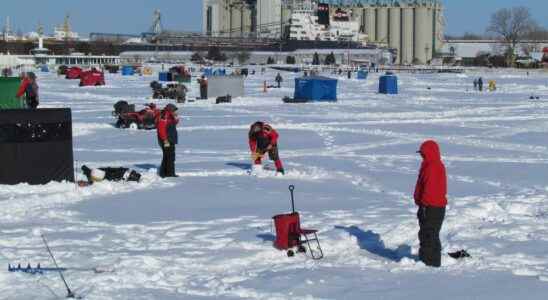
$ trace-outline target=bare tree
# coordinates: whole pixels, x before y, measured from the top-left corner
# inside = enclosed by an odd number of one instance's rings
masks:
[[[510,64],[513,64],[515,50],[519,43],[524,40],[533,29],[537,27],[536,22],[533,20],[529,9],[525,7],[515,7],[513,8],[504,8],[497,11],[491,16],[490,25],[488,26],[487,31],[492,33],[501,38],[503,42],[509,45],[509,50],[510,57],[508,57]]]

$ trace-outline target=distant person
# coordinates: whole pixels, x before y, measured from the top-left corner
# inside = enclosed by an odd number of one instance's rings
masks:
[[[176,158],[175,146],[178,142],[178,135],[176,127],[179,122],[179,119],[177,115],[177,107],[172,104],[168,104],[161,112],[156,122],[158,143],[162,150],[162,160],[158,175],[163,178],[170,177],[178,177],[175,172],[175,156]]]
[[[118,168],[108,167],[94,168],[90,168],[85,165],[84,164],[81,168],[83,172],[87,179],[87,181],[78,181],[78,185],[82,187],[89,186],[96,182],[107,181],[129,181],[140,182],[141,174],[134,170],[131,170],[127,168]]]
[[[277,84],[277,88],[281,88],[281,84],[283,81],[283,79],[280,73],[277,73],[277,77],[276,75],[275,80]]]
[[[21,99],[24,95],[24,104],[26,108],[32,109],[36,109],[39,104],[39,88],[37,83],[36,76],[33,72],[21,73],[21,83],[16,96]]]
[[[206,99],[208,98],[207,94],[208,86],[208,82],[207,78],[203,75],[198,80],[198,81],[200,88],[200,99]]]
[[[11,68],[5,68],[3,69],[2,70],[2,76],[5,77],[11,77],[13,73]]]
[[[478,80],[476,77],[473,82],[474,90],[478,90]]]
[[[258,121],[251,125],[248,135],[251,154],[253,163],[256,165],[261,165],[262,158],[268,152],[269,157],[275,164],[277,173],[286,174],[279,156],[278,147],[278,142],[279,134],[270,125],[260,121]]]
[[[481,76],[478,80],[478,88],[481,93],[483,90],[483,79]]]
[[[347,78],[350,79],[352,78],[352,71],[350,70],[348,70],[347,74]]]
[[[178,103],[185,103],[186,101],[186,95],[188,91],[188,89],[184,84],[180,84],[176,86],[176,92],[177,98],[176,96],[177,102]]]
[[[423,143],[418,151],[423,159],[420,170],[415,189],[414,196],[415,203],[418,207],[417,216],[420,228],[418,235],[420,243],[419,254],[420,260],[429,266],[437,267],[441,266],[441,244],[439,235],[445,215],[447,187],[446,170],[441,158],[440,149],[437,143],[431,139]]]

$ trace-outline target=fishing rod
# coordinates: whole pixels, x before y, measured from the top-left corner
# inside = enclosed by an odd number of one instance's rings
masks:
[[[56,269],[57,269],[60,276],[67,290],[67,294],[66,298],[70,298],[81,299],[81,298],[76,296],[71,290],[65,279],[62,271],[59,267],[53,254],[51,251],[44,234],[41,234],[42,239],[45,245],[48,252],[54,263]]]

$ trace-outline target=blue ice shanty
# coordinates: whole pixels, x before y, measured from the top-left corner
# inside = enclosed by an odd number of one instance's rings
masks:
[[[125,76],[131,76],[135,74],[135,68],[134,70],[133,66],[123,66],[122,69],[122,75]]]
[[[337,102],[337,80],[331,78],[320,76],[306,76],[304,77],[296,78],[295,83],[294,100],[305,100],[308,102]]]

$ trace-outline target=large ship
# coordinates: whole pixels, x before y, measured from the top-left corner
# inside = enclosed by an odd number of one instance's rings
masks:
[[[365,45],[367,41],[367,35],[360,32],[360,24],[352,18],[352,12],[341,8],[336,9],[331,13],[328,5],[322,4],[316,5],[312,2],[305,3],[306,5],[294,8],[291,13],[289,35],[289,40],[306,40],[329,41],[349,41],[358,42]]]

